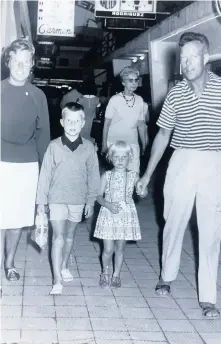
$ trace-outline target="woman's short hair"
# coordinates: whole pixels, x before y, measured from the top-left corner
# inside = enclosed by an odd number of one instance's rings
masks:
[[[129,144],[124,141],[116,141],[116,143],[112,144],[108,149],[106,156],[107,161],[111,163],[112,163],[113,154],[114,154],[118,151],[124,152],[128,154],[130,160],[131,160],[133,156],[133,152],[131,146]]]
[[[14,40],[4,51],[3,54],[3,58],[6,65],[7,67],[12,54],[12,53],[16,53],[17,51],[21,51],[26,50],[30,52],[33,60],[33,58],[35,53],[35,49],[32,43],[31,42],[24,39],[16,39],[18,40]]]
[[[140,75],[140,74],[139,70],[135,67],[126,66],[128,67],[124,67],[122,71],[120,73],[120,78],[122,83],[128,75],[132,74],[136,74],[138,78]]]
[[[200,33],[190,32],[186,32],[181,35],[179,43],[179,47],[181,48],[186,44],[193,41],[197,41],[201,43],[204,49],[204,52],[207,53],[209,52],[209,42],[208,38],[204,35]]]
[[[80,104],[75,102],[68,102],[64,107],[62,110],[62,117],[64,120],[65,116],[66,110],[69,110],[74,112],[81,111],[82,113],[82,120],[86,120],[85,119],[84,107]]]

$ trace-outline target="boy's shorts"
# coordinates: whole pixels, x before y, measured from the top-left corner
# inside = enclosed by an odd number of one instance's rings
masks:
[[[75,205],[57,204],[49,204],[50,214],[50,220],[55,221],[69,220],[69,221],[77,223],[75,222],[81,222],[83,212],[85,205]]]

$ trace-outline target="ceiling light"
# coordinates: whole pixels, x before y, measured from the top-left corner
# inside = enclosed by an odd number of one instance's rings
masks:
[[[132,60],[134,63],[137,62],[138,58],[136,57],[135,56]]]
[[[144,54],[139,57],[140,60],[144,60],[145,59],[145,55]]]

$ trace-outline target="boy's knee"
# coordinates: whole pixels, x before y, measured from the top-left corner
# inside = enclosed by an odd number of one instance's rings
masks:
[[[53,242],[58,246],[63,246],[64,244],[64,236],[61,234],[54,234],[53,237]]]

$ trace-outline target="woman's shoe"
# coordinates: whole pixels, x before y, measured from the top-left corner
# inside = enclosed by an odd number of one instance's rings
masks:
[[[12,268],[5,268],[6,278],[7,280],[12,281],[16,281],[20,279],[20,274],[19,274],[17,269],[14,267]]]
[[[109,287],[109,275],[104,273],[101,273],[100,277],[99,286],[102,288]]]
[[[121,279],[118,277],[112,277],[111,281],[111,285],[110,286],[114,288],[120,288],[121,286]]]
[[[50,295],[61,295],[63,290],[63,288],[62,284],[54,284],[51,291],[50,290]]]

